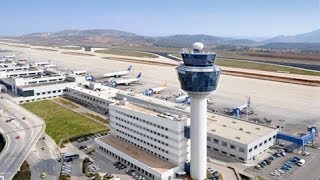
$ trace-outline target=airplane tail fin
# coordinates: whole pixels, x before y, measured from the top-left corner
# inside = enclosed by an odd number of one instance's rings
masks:
[[[167,87],[167,82],[165,81],[163,85],[163,87]]]
[[[139,79],[141,78],[141,71],[136,78]]]
[[[132,69],[132,65],[130,65],[127,69],[127,71],[131,71]]]

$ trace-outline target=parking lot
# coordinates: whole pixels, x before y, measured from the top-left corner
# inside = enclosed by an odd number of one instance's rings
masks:
[[[89,169],[95,169],[94,174],[96,172],[103,176],[107,174],[111,174],[120,178],[121,179],[129,179],[127,180],[134,179],[134,178],[130,176],[126,173],[127,167],[118,168],[112,164],[118,161],[117,160],[100,152],[99,149],[95,149],[95,150],[89,153],[87,152],[89,152],[91,148],[89,147],[95,147],[94,138],[99,137],[98,135],[87,138],[84,138],[88,140],[77,141],[72,143],[73,146],[79,151],[87,157],[89,157],[92,162],[91,168]],[[77,174],[81,173],[83,175],[81,171],[82,171],[82,167],[77,167],[78,171],[78,172],[73,174]],[[84,158],[80,158],[79,161],[83,161]],[[79,164],[83,164],[81,163],[79,162]],[[82,146],[82,148],[79,147]]]
[[[308,147],[307,146],[306,151],[310,153],[309,155],[305,156],[296,152],[292,152],[290,153],[286,152],[284,156],[282,154],[279,158],[276,154],[270,154],[267,159],[268,163],[264,163],[258,162],[258,164],[265,164],[260,168],[256,166],[251,167],[246,169],[245,171],[251,174],[262,177],[266,179],[274,179],[276,180],[281,179],[286,179],[290,180],[295,179],[312,180],[319,179],[320,175],[320,171],[314,170],[316,168],[315,165],[320,163],[320,150]],[[304,159],[305,163],[301,166],[297,165],[300,159]],[[310,169],[314,169],[311,172]],[[275,158],[270,158],[272,156]]]

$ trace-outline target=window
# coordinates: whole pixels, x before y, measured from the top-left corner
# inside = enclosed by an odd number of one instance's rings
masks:
[[[269,140],[270,141],[273,139],[270,137]]]
[[[224,151],[220,151],[222,152],[221,153],[226,154],[228,153]]]
[[[244,158],[240,157],[239,156],[239,160],[244,161]]]
[[[255,147],[254,145],[254,149],[257,149],[257,144]]]
[[[219,150],[217,148],[213,148],[213,150],[218,152]]]
[[[274,134],[273,138],[274,140],[276,136]]]
[[[223,146],[227,146],[227,143],[223,141],[222,141],[221,145]]]
[[[210,141],[212,139],[209,137],[207,137],[207,141]]]
[[[235,149],[236,147],[236,146],[231,144],[230,147],[231,149]]]
[[[239,151],[243,153],[245,152],[245,148],[243,147],[239,147]]]
[[[251,149],[250,147],[249,152],[252,152],[252,148]]]
[[[40,95],[40,93],[36,93],[36,95]]]
[[[214,143],[219,144],[219,140],[218,139],[214,139]]]
[[[262,141],[259,145],[260,148],[262,145]]]
[[[231,157],[235,157],[235,155],[231,154],[230,155]]]
[[[209,149],[212,147],[208,146],[206,147]]]
[[[265,140],[264,143],[265,145],[267,142],[267,140]]]

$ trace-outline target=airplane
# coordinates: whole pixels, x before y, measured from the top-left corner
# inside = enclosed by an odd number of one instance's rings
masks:
[[[167,85],[165,81],[163,85],[164,86],[152,88],[145,90],[144,95],[149,96],[153,96],[151,95],[156,94],[161,93],[159,92],[167,88]]]
[[[180,95],[179,93],[180,97],[179,95],[176,99],[175,97],[175,102],[177,103],[181,103],[190,104],[190,97],[187,95]]]
[[[73,71],[70,73],[77,75],[87,74],[87,71],[85,70],[79,70],[77,71]]]
[[[126,86],[132,83],[138,82],[140,80],[141,76],[141,71],[136,78],[128,79],[112,79],[109,83],[110,86],[112,87],[116,87],[118,85],[126,85]]]
[[[48,68],[58,67],[57,66],[56,64],[45,64],[47,65],[43,65],[43,67]]]
[[[249,114],[247,115],[253,114],[253,111],[251,107],[251,97],[248,97],[246,104],[244,104],[240,106],[233,108],[230,110],[226,110],[226,111],[227,114],[231,114],[235,116],[236,118],[240,118],[240,114]]]
[[[102,77],[104,78],[109,77],[120,77],[130,73],[130,72],[132,69],[132,65],[130,65],[127,69],[126,71],[122,71],[116,72],[105,73]]]
[[[11,55],[12,56],[8,55],[0,56],[3,58],[9,58],[7,59],[11,58],[15,58],[16,55],[15,54]]]

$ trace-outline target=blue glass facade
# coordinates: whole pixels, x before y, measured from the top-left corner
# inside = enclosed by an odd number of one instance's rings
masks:
[[[178,74],[180,83],[183,90],[190,92],[210,92],[216,90],[219,79],[221,73],[219,69],[214,65],[216,54],[214,53],[183,53],[182,56],[184,64],[179,66],[177,69]]]
[[[199,53],[200,54],[187,53],[183,53],[182,55],[181,53],[184,63],[184,65],[189,66],[205,67],[206,66],[213,66],[214,64],[215,59],[216,55],[215,53],[207,53],[203,54]]]
[[[184,71],[186,72],[180,71],[180,73],[178,69],[179,81],[180,79],[181,88],[186,91],[201,92],[208,92],[216,90],[216,89],[220,75],[220,71],[206,72],[200,72]]]

